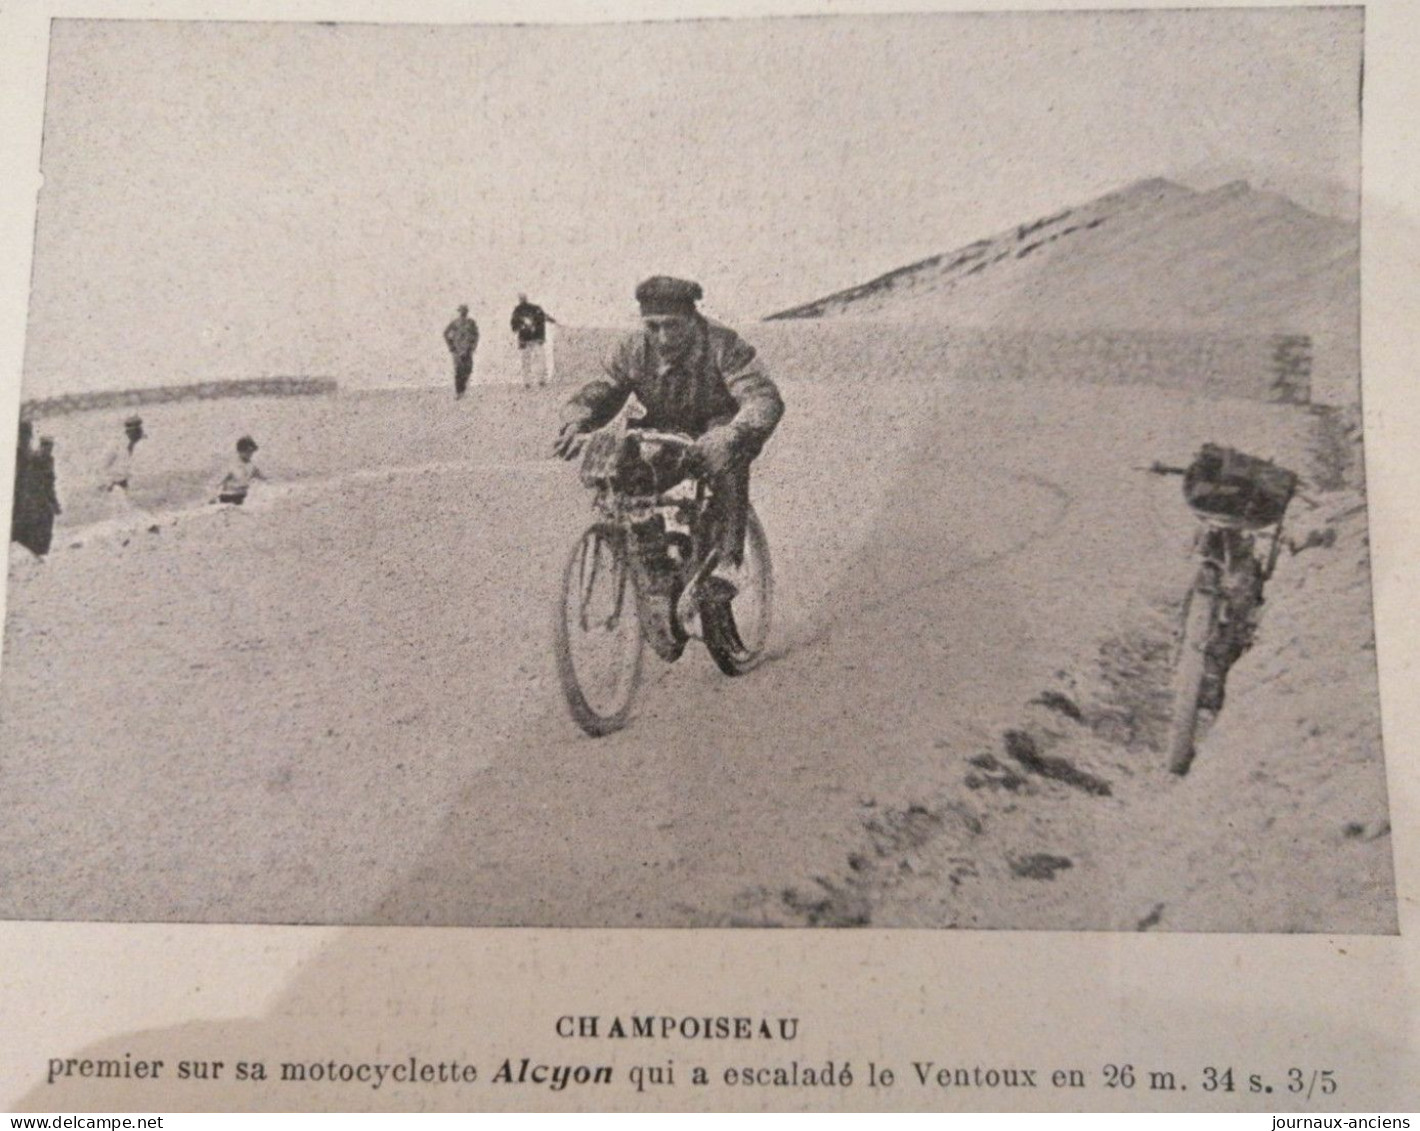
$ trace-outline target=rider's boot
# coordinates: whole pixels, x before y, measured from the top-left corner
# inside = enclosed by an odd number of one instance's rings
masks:
[[[731,580],[717,574],[712,574],[704,579],[700,584],[698,591],[699,599],[703,602],[730,604],[738,593],[738,586]]]

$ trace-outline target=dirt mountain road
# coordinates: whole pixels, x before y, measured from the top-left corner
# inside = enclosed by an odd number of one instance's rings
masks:
[[[1133,615],[1142,596],[1185,585],[1190,521],[1174,490],[1130,469],[1156,458],[1181,459],[1204,438],[1303,463],[1312,422],[1297,409],[1077,385],[821,388],[784,383],[791,413],[761,463],[755,494],[776,557],[779,602],[773,660],[740,681],[723,678],[699,649],[670,669],[654,661],[638,715],[626,732],[592,741],[566,718],[552,670],[548,613],[564,557],[587,515],[574,472],[544,457],[556,401],[488,393],[474,407],[475,456],[305,483],[245,512],[189,514],[62,548],[42,569],[13,568],[0,723],[0,915],[34,918],[264,922],[668,926],[870,921],[871,907],[844,893],[874,835],[942,821],[942,798],[962,795],[962,759],[996,749],[1033,697],[1070,688],[1073,672]],[[1059,858],[1087,860],[1072,875],[1068,916],[1056,896],[1031,910],[982,884],[970,903],[939,907],[936,925],[1015,926],[1134,923],[1150,908],[1114,907],[1119,877],[1149,850],[1118,796],[1083,807],[1059,807],[1036,832]],[[1113,774],[1165,781],[1153,755],[1121,753]],[[342,441],[381,424],[362,415]]]

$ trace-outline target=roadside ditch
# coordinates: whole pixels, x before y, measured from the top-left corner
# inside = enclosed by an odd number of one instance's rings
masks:
[[[1283,560],[1268,587],[1256,641],[1233,667],[1224,710],[1200,729],[1196,767],[1183,779],[1166,771],[1162,751],[1171,712],[1172,657],[1183,593],[1141,593],[1121,633],[1106,640],[1028,702],[991,748],[962,750],[939,744],[954,784],[897,808],[860,798],[856,842],[836,871],[778,891],[743,891],[724,919],[725,925],[1197,930],[1394,930],[1395,918],[1370,601],[1370,565],[1358,414],[1314,409],[1313,465],[1302,470],[1313,496],[1288,514],[1288,532],[1301,543],[1311,534],[1317,544]]]

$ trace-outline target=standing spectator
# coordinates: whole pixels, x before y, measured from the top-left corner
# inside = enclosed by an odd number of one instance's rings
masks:
[[[253,461],[253,457],[259,446],[250,435],[240,437],[236,444],[237,458],[229,465],[217,488],[215,502],[241,506],[245,501],[253,482],[266,478]]]
[[[54,440],[48,436],[41,436],[37,450],[31,458],[29,481],[32,541],[26,544],[37,556],[44,557],[51,549],[55,517],[63,512],[57,494],[56,476],[53,452]]]
[[[468,305],[459,305],[458,317],[450,323],[444,332],[444,339],[454,362],[454,377],[456,398],[463,398],[473,369],[473,357],[479,341],[479,332],[476,322],[468,317]]]
[[[32,472],[33,462],[36,454],[32,446],[33,426],[29,420],[22,419],[19,423],[17,450],[14,474],[14,486],[10,540],[33,550],[33,503]]]
[[[539,386],[548,384],[550,366],[546,357],[547,323],[556,324],[556,320],[549,315],[539,306],[529,301],[527,295],[519,293],[519,301],[511,315],[510,325],[517,338],[521,363],[522,377],[525,388],[532,388],[535,377]]]
[[[116,442],[108,451],[103,459],[101,490],[111,494],[120,490],[127,496],[130,483],[134,450],[139,442],[146,437],[142,419],[136,414],[125,419],[125,439]]]

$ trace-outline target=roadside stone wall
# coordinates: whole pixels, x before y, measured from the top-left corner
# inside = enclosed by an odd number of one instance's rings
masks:
[[[154,387],[80,393],[25,401],[20,410],[26,418],[50,417],[85,411],[135,407],[181,401],[260,396],[304,396],[333,394],[338,388],[337,382],[331,378],[289,377],[275,377],[190,383]]]
[[[1278,403],[1308,403],[1311,396],[1313,347],[1309,336],[1296,334],[1241,336],[1208,333],[1120,332],[1038,333],[838,320],[830,322],[761,322],[736,327],[757,348],[772,373],[802,381],[930,381],[953,378],[993,381],[1043,380],[1157,386]],[[560,383],[579,383],[599,375],[605,356],[625,329],[566,327],[557,335],[555,379]]]

